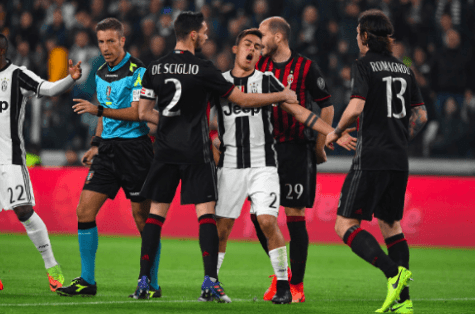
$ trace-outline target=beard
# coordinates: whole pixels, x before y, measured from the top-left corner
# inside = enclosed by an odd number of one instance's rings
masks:
[[[202,47],[205,41],[202,42],[201,36],[198,33],[198,37],[197,39],[195,48],[195,52],[200,52],[202,51]]]
[[[276,44],[274,43],[272,43],[272,45],[270,44],[265,47],[265,53],[263,53],[263,56],[266,57],[270,56],[270,57],[274,55],[278,48]]]

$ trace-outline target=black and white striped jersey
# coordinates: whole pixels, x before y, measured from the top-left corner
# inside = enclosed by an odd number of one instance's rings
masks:
[[[25,165],[25,151],[23,133],[23,126],[25,115],[25,106],[28,98],[34,95],[39,95],[39,88],[44,80],[24,67],[20,67],[13,64],[7,59],[7,65],[0,71],[0,165]]]
[[[236,104],[222,98],[216,107],[218,114],[218,130],[221,143],[221,156],[217,167],[243,168],[273,166],[277,166],[277,156],[274,147],[275,141],[273,136],[272,115],[272,106],[268,106],[257,108],[243,108]],[[276,79],[272,72],[263,72],[255,70],[249,77],[234,77],[230,71],[223,73],[224,78],[239,88],[244,92],[249,93],[269,93],[282,91],[284,87],[280,81]]]

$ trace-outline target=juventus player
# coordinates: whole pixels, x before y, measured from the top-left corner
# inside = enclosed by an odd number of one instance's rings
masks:
[[[149,65],[144,75],[142,83],[143,88],[139,104],[139,119],[157,124],[157,148],[152,166],[139,195],[152,200],[150,214],[143,231],[139,281],[134,298],[149,298],[149,289],[150,269],[159,243],[162,226],[180,180],[182,181],[181,204],[195,204],[199,225],[199,241],[202,252],[205,276],[199,301],[211,301],[215,299],[221,302],[231,302],[230,298],[225,294],[217,278],[218,246],[219,242],[214,215],[215,211],[216,191],[215,166],[210,150],[209,131],[206,113],[208,101],[212,95],[218,95],[246,107],[257,107],[283,101],[296,102],[296,94],[287,87],[283,92],[268,94],[245,94],[223,78],[220,71],[209,61],[203,60],[194,55],[207,39],[207,26],[202,13],[195,13],[187,11],[180,14],[175,21],[174,28],[177,42],[174,51]],[[157,100],[159,113],[152,111]]]
[[[0,33],[0,119],[1,123],[0,136],[0,165],[1,169],[0,190],[0,210],[13,210],[20,221],[24,226],[29,237],[43,258],[52,292],[63,285],[64,279],[61,269],[54,257],[46,226],[42,220],[34,211],[35,201],[25,159],[26,154],[24,146],[24,139],[22,134],[26,103],[28,98],[36,94],[37,97],[46,96],[56,96],[68,90],[81,76],[80,62],[73,66],[72,60],[69,60],[69,76],[54,83],[45,81],[24,67],[19,67],[13,64],[6,57],[8,46],[8,39]]]
[[[219,135],[221,143],[221,156],[218,166],[218,199],[216,209],[219,245],[218,273],[224,259],[227,241],[236,218],[240,216],[242,206],[247,196],[251,199],[251,212],[257,216],[257,220],[268,242],[270,260],[277,278],[277,291],[271,302],[278,304],[291,303],[292,297],[287,277],[287,253],[284,239],[277,223],[280,201],[280,191],[277,167],[277,157],[274,145],[275,141],[272,135],[272,106],[249,109],[243,108],[223,98],[211,111],[211,117],[217,112]],[[236,56],[233,70],[223,73],[225,79],[247,93],[269,93],[282,91],[284,87],[270,71],[264,73],[254,69],[260,55],[262,34],[258,29],[249,29],[241,32],[237,37],[233,52]],[[288,110],[305,124],[324,134],[331,132],[332,128],[310,111],[298,105],[291,106],[284,104],[284,110]],[[355,139],[346,134],[338,143],[348,149],[355,148]]]
[[[375,312],[414,313],[406,284],[411,277],[409,269],[409,249],[400,224],[403,214],[405,194],[408,178],[408,158],[407,151],[408,141],[418,133],[427,121],[427,113],[413,72],[392,55],[392,39],[393,27],[388,17],[378,10],[367,10],[360,15],[357,30],[357,41],[362,57],[352,65],[352,79],[353,83],[351,100],[334,132],[327,135],[327,145],[338,139],[342,132],[359,117],[358,144],[351,169],[346,178],[342,189],[335,228],[338,235],[358,256],[382,270],[388,280],[388,293],[382,307]],[[389,256],[383,251],[374,237],[360,227],[361,220],[372,220],[373,214],[378,220],[381,231],[387,245]],[[400,304],[392,304],[400,298]]]

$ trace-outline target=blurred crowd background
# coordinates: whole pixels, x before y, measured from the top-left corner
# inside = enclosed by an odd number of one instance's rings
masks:
[[[238,33],[245,28],[257,27],[262,20],[270,16],[279,15],[287,19],[292,27],[291,47],[306,56],[317,62],[323,72],[331,92],[335,111],[334,125],[338,122],[349,100],[350,94],[350,65],[358,56],[356,32],[358,14],[366,9],[379,8],[390,17],[395,27],[394,55],[413,69],[425,101],[430,121],[418,137],[410,144],[410,156],[417,157],[475,158],[475,0],[200,0],[9,0],[0,3],[0,30],[10,41],[8,57],[15,64],[25,66],[46,80],[55,81],[67,75],[67,58],[82,62],[83,76],[70,92],[58,97],[33,100],[33,105],[28,106],[25,127],[27,146],[31,151],[50,150],[64,150],[69,164],[78,164],[76,152],[89,148],[89,139],[94,133],[97,119],[90,115],[76,115],[71,108],[74,97],[95,101],[95,71],[104,61],[97,47],[94,28],[97,22],[113,15],[125,24],[126,50],[147,64],[171,51],[175,45],[173,21],[182,10],[202,11],[209,26],[209,38],[201,53],[223,71],[231,69],[233,61],[231,48]],[[334,154],[349,154],[338,149]]]

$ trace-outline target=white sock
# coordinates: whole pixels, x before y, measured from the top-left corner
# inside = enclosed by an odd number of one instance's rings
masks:
[[[47,269],[54,266],[58,264],[55,259],[52,250],[51,245],[46,226],[40,217],[34,211],[33,214],[27,221],[22,222],[30,239],[41,254],[43,258],[45,264],[45,268]]]
[[[225,253],[226,252],[218,252],[218,257],[217,272],[219,275],[219,271],[222,265],[224,259]]]
[[[283,280],[287,281],[288,279],[287,270],[288,264],[287,257],[286,246],[282,246],[284,247],[277,248],[273,250],[269,251],[269,255],[272,266],[274,270],[275,275],[277,276],[277,280]]]

